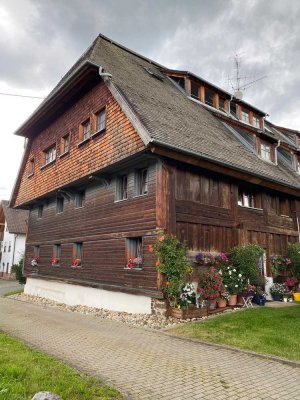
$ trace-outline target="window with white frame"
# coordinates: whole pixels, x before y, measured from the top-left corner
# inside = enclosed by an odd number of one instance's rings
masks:
[[[46,165],[54,161],[55,161],[56,157],[56,145],[54,144],[46,150],[44,152],[45,161],[45,165]]]
[[[135,192],[137,196],[139,196],[144,195],[148,193],[148,187],[149,173],[148,168],[144,168],[144,169],[137,170],[135,176]]]
[[[244,191],[239,191],[238,200],[238,205],[241,206],[251,208],[255,208],[255,198],[253,193]]]
[[[260,127],[260,121],[259,117],[253,116],[253,125],[254,127],[259,129]]]
[[[271,161],[271,147],[270,145],[265,143],[261,143],[261,147],[260,154],[261,158],[266,161]]]
[[[142,237],[135,237],[133,238],[127,238],[126,241],[126,263],[125,268],[134,269],[138,269],[142,268],[143,258],[143,242]]]
[[[68,134],[64,136],[61,139],[61,155],[63,155],[69,152],[70,148],[70,135]]]
[[[244,110],[243,112],[242,110],[241,117],[243,118],[241,118],[243,122],[249,124],[250,121],[249,112],[248,112]]]
[[[96,114],[96,132],[99,132],[105,130],[106,126],[106,111],[107,110],[103,109],[101,111]]]
[[[128,176],[126,175],[122,175],[117,178],[116,187],[116,201],[124,200],[128,199]]]
[[[83,141],[88,139],[89,137],[90,139],[91,131],[91,126],[90,119],[89,119],[83,123],[82,126],[83,137],[82,138]]]

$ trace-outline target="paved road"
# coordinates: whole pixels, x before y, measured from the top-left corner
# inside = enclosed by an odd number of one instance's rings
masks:
[[[16,281],[11,281],[0,279],[0,295],[14,291],[23,289],[23,285],[21,285]]]
[[[0,329],[9,333],[63,360],[81,370],[104,379],[106,383],[114,385],[123,393],[128,393],[130,399],[174,400],[193,399],[217,400],[222,399],[238,400],[249,399],[300,399],[300,369],[291,366],[245,354],[170,337],[164,334],[127,326],[114,321],[102,320],[98,318],[17,301],[0,297]]]

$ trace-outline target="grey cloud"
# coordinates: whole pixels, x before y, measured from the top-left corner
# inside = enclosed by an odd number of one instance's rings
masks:
[[[132,0],[123,1],[69,0],[55,0],[42,2],[37,0],[13,1],[4,0],[3,5],[12,15],[16,31],[13,38],[2,32],[0,39],[1,62],[0,67],[0,79],[12,85],[22,88],[36,89],[53,87],[67,70],[83,52],[96,36],[100,32],[132,49],[171,67],[189,70],[228,90],[227,77],[233,74],[232,56],[237,52],[242,54],[242,74],[253,77],[267,76],[267,78],[250,87],[245,94],[245,99],[271,114],[271,119],[280,123],[297,103],[300,84],[298,69],[300,54],[300,26],[298,22],[300,15],[300,3],[296,0],[285,2],[278,0],[252,0],[244,1],[232,0],[192,1],[166,0],[161,2]],[[22,17],[25,3],[29,11],[26,18]],[[296,120],[294,116],[289,125],[300,124],[300,119]]]

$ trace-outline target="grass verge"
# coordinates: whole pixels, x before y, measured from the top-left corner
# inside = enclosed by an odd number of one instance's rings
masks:
[[[82,375],[62,362],[46,354],[31,348],[20,341],[0,332],[0,400],[30,400],[36,392],[43,391],[50,391],[59,395],[65,400],[98,400],[123,399],[123,397],[115,390],[101,384],[101,382],[93,378]]]
[[[282,308],[273,308],[261,307],[218,316],[214,318],[197,323],[186,324],[168,331],[174,334],[207,341],[215,343],[228,345],[248,350],[266,354],[273,355],[291,360],[300,361],[300,348],[299,344],[300,330],[300,307],[297,306]]]
[[[18,294],[23,293],[23,289],[19,289],[19,290],[12,291],[4,294],[1,296],[6,297],[7,297]]]

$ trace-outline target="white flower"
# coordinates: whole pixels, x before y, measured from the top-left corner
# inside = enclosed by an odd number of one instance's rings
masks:
[[[241,279],[242,275],[241,274],[238,275]]]
[[[231,273],[233,272],[229,271],[229,275],[233,274]]]
[[[237,283],[235,286],[236,287],[238,287]]]
[[[233,269],[234,272],[236,272],[236,269]]]
[[[224,286],[227,288],[227,285]]]

